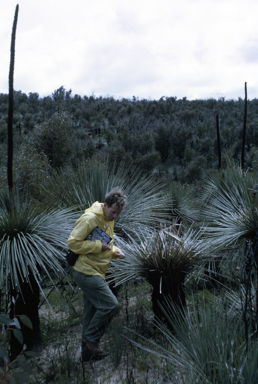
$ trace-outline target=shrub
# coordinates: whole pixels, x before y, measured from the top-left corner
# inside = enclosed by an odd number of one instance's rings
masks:
[[[44,153],[47,157],[52,168],[59,168],[66,164],[68,159],[72,152],[71,138],[72,122],[71,117],[66,113],[61,111],[60,113],[55,113],[49,120],[37,125],[34,129],[31,142],[34,147],[38,153]]]

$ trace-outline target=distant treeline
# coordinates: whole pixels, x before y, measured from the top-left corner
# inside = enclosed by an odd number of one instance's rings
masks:
[[[216,115],[219,114],[219,118],[222,158],[222,168],[229,161],[233,159],[240,162],[244,112],[244,99],[225,100],[225,98],[189,101],[185,98],[163,97],[158,100],[150,100],[134,98],[117,100],[112,97],[102,97],[73,95],[71,90],[67,91],[64,87],[60,87],[50,96],[40,98],[37,92],[26,94],[19,91],[14,92],[14,136],[16,169],[26,168],[26,161],[33,162],[44,169],[57,169],[69,163],[74,167],[79,161],[95,156],[108,157],[111,162],[125,161],[136,165],[146,172],[186,183],[197,182],[206,172],[218,168],[218,148],[216,126]],[[258,99],[248,101],[245,161],[246,167],[256,167],[258,156]],[[8,94],[0,94],[0,163],[2,170],[6,167],[7,143]]]

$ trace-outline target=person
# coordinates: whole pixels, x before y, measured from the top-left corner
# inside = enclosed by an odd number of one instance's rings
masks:
[[[101,338],[105,332],[109,323],[118,310],[118,302],[116,296],[114,295],[105,281],[105,276],[112,259],[121,259],[125,258],[124,253],[114,245],[114,221],[122,211],[126,203],[126,197],[121,189],[117,187],[111,190],[105,197],[104,203],[95,202],[90,208],[86,209],[84,214],[78,219],[73,230],[70,235],[67,243],[70,250],[79,255],[72,269],[72,275],[75,282],[81,289],[83,293],[83,300],[84,306],[82,324],[82,360],[87,361],[91,359],[98,360],[105,357],[109,354],[101,349],[98,345]],[[86,240],[86,238],[97,226],[108,235],[112,238],[109,243],[98,240]]]

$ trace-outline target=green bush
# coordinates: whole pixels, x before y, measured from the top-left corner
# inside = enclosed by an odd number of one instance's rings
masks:
[[[31,143],[34,147],[38,153],[44,153],[47,157],[52,168],[59,168],[66,164],[72,152],[72,148],[71,135],[73,124],[70,116],[63,111],[54,114],[49,120],[44,122],[40,124],[35,127],[32,136]]]

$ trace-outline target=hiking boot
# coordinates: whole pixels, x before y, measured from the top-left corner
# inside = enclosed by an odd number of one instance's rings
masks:
[[[85,361],[94,360],[99,360],[104,358],[108,356],[108,353],[101,349],[101,347],[100,349],[96,343],[92,342],[89,341],[84,338],[82,340],[82,359],[85,363]]]

